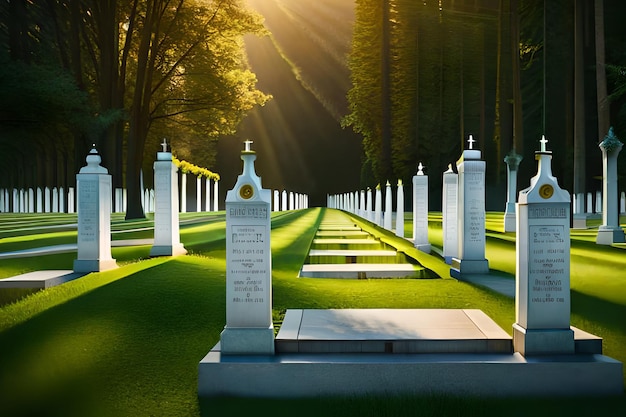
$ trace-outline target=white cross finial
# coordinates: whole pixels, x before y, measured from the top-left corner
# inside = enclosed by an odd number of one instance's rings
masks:
[[[424,175],[423,172],[423,168],[425,168],[425,166],[423,166],[421,162],[418,165],[418,170],[417,175]]]
[[[163,148],[163,152],[167,152],[167,145],[166,138],[163,138],[163,143],[162,141],[161,145]]]
[[[545,135],[542,135],[542,139],[540,140],[541,146],[541,152],[546,152],[546,145],[548,141],[546,140]]]
[[[254,142],[250,140],[246,140],[245,142],[244,140],[245,147],[245,151],[251,151],[251,144]]]
[[[469,149],[472,150],[473,148],[473,143],[476,142],[473,138],[473,137],[470,133],[468,141],[469,145]]]

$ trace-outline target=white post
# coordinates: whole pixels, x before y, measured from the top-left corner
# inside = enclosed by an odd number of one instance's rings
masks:
[[[213,192],[213,196],[214,202],[213,211],[216,212],[218,211],[219,195],[219,182],[220,181],[216,180],[214,182]]]
[[[287,203],[288,198],[286,190],[283,190],[281,194],[281,210],[284,211],[288,210],[288,201]]]
[[[205,212],[209,212],[211,207],[211,203],[210,182],[211,181],[209,177],[205,177]]]
[[[391,231],[392,229],[392,215],[393,211],[392,202],[392,198],[391,185],[388,180],[386,184],[385,197],[385,205],[384,224],[384,228]]]
[[[372,192],[370,188],[368,187],[366,191],[366,219],[370,221],[370,222],[374,222],[374,217]]]
[[[59,190],[59,211],[60,213],[64,213],[66,212],[65,205],[65,192],[63,187],[60,187]]]
[[[375,204],[374,223],[380,227],[382,227],[382,193],[381,188],[379,183],[376,187],[375,198]]]
[[[202,198],[201,185],[202,178],[201,176],[197,176],[196,181],[196,212],[201,212],[202,210]]]
[[[273,211],[276,212],[280,211],[280,194],[278,190],[274,190],[273,193]]]
[[[181,203],[180,212],[185,213],[187,212],[187,190],[187,173],[182,173],[181,183],[180,198]]]
[[[35,211],[34,190],[31,188],[29,188],[28,191],[28,212],[30,213],[34,213]]]
[[[404,236],[404,196],[402,180],[399,178],[397,186],[397,194],[396,227],[396,235],[403,238]]]
[[[446,263],[451,265],[452,259],[458,257],[458,174],[454,172],[450,163],[447,171],[443,173],[442,211],[443,245],[443,256]]]
[[[46,213],[50,213],[51,211],[51,199],[50,201],[51,195],[51,191],[49,187],[45,187],[44,192],[44,212]]]
[[[75,211],[75,191],[74,187],[69,187],[68,190],[68,213],[74,213]]]

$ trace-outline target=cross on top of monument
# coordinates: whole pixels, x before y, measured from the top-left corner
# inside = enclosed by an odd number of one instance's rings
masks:
[[[470,133],[468,141],[469,145],[469,149],[472,150],[473,148],[473,143],[476,142],[473,138],[473,137]]]
[[[545,135],[542,135],[542,139],[540,140],[541,146],[541,152],[547,152],[546,145],[548,141],[547,140],[545,137]]]
[[[418,165],[418,170],[417,175],[424,175],[423,172],[423,168],[425,168],[425,166],[423,166],[421,162]]]
[[[246,140],[244,141],[245,147],[244,151],[249,152],[251,151],[251,144],[254,142],[250,140]]]
[[[161,145],[163,148],[163,152],[167,152],[167,145],[166,138],[163,138],[163,143],[162,141]]]

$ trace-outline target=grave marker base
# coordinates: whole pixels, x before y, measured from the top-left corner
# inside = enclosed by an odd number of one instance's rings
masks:
[[[463,275],[468,274],[489,274],[489,264],[487,259],[480,260],[464,259],[453,258],[451,264],[450,275],[455,278],[462,279]]]
[[[231,328],[225,327],[220,336],[220,350],[222,350],[230,355],[238,355],[242,354],[251,355],[274,355],[274,330],[273,325],[266,329],[258,328]]]
[[[288,310],[276,343],[287,343],[284,348],[294,353],[277,352],[273,355],[223,355],[219,343],[200,361],[198,371],[198,396],[203,397],[226,396],[276,398],[295,398],[346,395],[350,396],[373,395],[421,395],[444,394],[459,396],[505,397],[512,396],[570,397],[580,395],[622,395],[624,387],[622,363],[600,354],[545,355],[525,357],[519,353],[497,351],[471,352],[455,352],[450,349],[455,340],[447,339],[443,345],[440,338],[432,335],[442,330],[435,326],[428,330],[427,321],[416,330],[423,342],[436,342],[430,345],[444,347],[444,351],[423,353],[392,353],[386,348],[380,353],[350,350],[337,353],[336,348],[364,349],[364,344],[389,341],[386,333],[394,333],[399,342],[406,339],[406,332],[416,326],[414,321],[393,317],[395,311],[406,317],[408,310],[385,310],[377,320],[405,323],[408,328],[395,326],[380,327],[372,317],[372,311],[358,309],[341,312],[353,318],[342,318],[332,327],[315,315],[304,321],[302,310]],[[483,338],[484,343],[501,340],[502,329],[492,329],[492,325],[477,317],[474,310],[462,310],[471,317],[475,325],[466,329],[487,330]],[[325,332],[336,336],[335,349],[319,344],[317,352],[294,352],[300,343],[323,342]],[[421,314],[432,314],[445,322],[461,310],[421,310]],[[333,320],[338,318],[329,310],[319,310],[323,316],[331,314]],[[338,336],[345,328],[349,329],[344,340],[339,340]],[[319,333],[319,337],[307,337],[310,332]],[[380,331],[384,334],[378,336],[366,334]],[[585,341],[593,339],[592,335],[584,334]],[[462,345],[467,346],[467,340],[462,340]]]
[[[575,346],[574,331],[571,329],[526,329],[516,323],[513,326],[513,338],[515,350],[525,356],[540,355],[567,354],[575,354]]]
[[[624,230],[620,228],[615,228],[600,226],[597,234],[596,243],[599,244],[610,245],[614,243],[622,243],[626,242]]]
[[[73,268],[74,272],[99,272],[112,269],[118,268],[118,266],[115,259],[103,260],[82,260],[78,259],[74,261]]]
[[[151,248],[150,255],[151,257],[164,256],[174,256],[183,255],[187,254],[187,251],[182,243],[172,245],[162,245],[156,246],[156,245]]]

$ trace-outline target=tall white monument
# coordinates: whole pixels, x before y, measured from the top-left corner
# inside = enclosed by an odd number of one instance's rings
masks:
[[[541,150],[535,154],[538,161],[538,173],[531,179],[530,187],[520,191],[517,206],[516,275],[516,322],[513,326],[514,350],[524,355],[571,354],[575,351],[573,331],[570,327],[570,197],[569,192],[560,188],[557,179],[552,175],[551,166],[552,152],[546,150],[547,141],[544,136],[541,141]]]
[[[150,256],[173,256],[187,254],[186,250],[180,241],[179,223],[178,177],[177,173],[178,169],[172,161],[172,153],[167,151],[167,144],[165,138],[162,144],[163,150],[157,153],[157,160],[153,163],[154,171],[155,203],[154,222],[154,242],[150,252]]]
[[[430,253],[431,247],[428,236],[428,176],[424,174],[423,169],[424,167],[420,161],[418,167],[418,171],[412,179],[413,187],[413,243],[416,248],[426,253]]]
[[[463,151],[461,158],[457,161],[458,179],[458,257],[452,259],[450,274],[456,278],[461,278],[465,274],[489,274],[489,262],[485,257],[485,246],[486,242],[485,233],[485,175],[486,163],[481,160],[481,151],[473,149],[474,140],[471,134],[468,141],[469,149]]]
[[[274,331],[272,319],[272,273],[270,239],[271,225],[271,190],[262,188],[260,178],[256,175],[254,165],[256,153],[250,149],[251,141],[246,141],[244,150],[241,155],[243,162],[243,172],[239,176],[233,189],[227,192],[226,205],[226,325],[221,334],[220,342],[222,354],[251,354],[274,355]]]
[[[458,257],[458,223],[457,219],[458,215],[458,174],[453,171],[452,164],[449,164],[447,171],[443,173],[442,209],[443,247],[443,256],[446,263],[451,264],[453,258]]]
[[[604,139],[599,145],[602,152],[603,165],[602,216],[603,221],[598,230],[596,243],[609,245],[615,243],[621,243],[625,242],[625,234],[619,223],[618,184],[617,159],[623,145],[615,135],[612,126]]]
[[[116,260],[111,256],[111,233],[110,220],[112,192],[112,181],[107,169],[101,166],[101,158],[94,146],[86,158],[87,165],[81,168],[76,177],[78,196],[77,209],[78,213],[77,242],[77,258],[72,266],[75,272],[97,272],[117,268]]]
[[[383,223],[384,228],[391,231],[392,229],[392,217],[393,213],[392,202],[392,196],[391,185],[389,181],[387,181],[385,189],[385,201]]]

